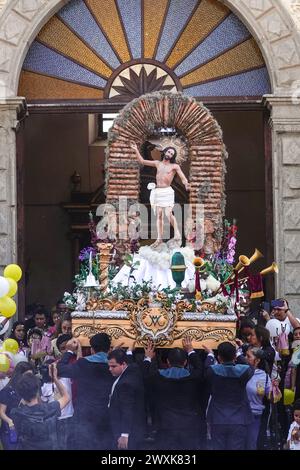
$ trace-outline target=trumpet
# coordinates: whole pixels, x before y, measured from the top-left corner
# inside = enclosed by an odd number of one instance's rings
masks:
[[[243,269],[259,259],[259,258],[263,257],[263,255],[256,247],[253,254],[250,258],[246,257],[248,256],[242,255],[239,257],[239,261],[235,268],[234,267],[234,272],[228,278],[224,283],[225,284],[226,284],[231,281],[234,277],[236,273],[240,273]]]
[[[230,281],[234,279],[235,275],[240,272],[247,266],[249,266],[250,263],[250,259],[246,256],[244,255],[240,255],[238,264],[235,266],[234,270],[230,276],[224,281],[224,285],[230,283]],[[217,291],[219,292],[221,289],[221,288]]]
[[[199,257],[195,257],[193,263],[196,268],[200,268],[204,266],[205,262],[203,258]]]
[[[243,255],[242,255],[240,256],[239,257],[239,261],[235,268],[234,267],[234,271],[239,273],[240,272],[246,267],[250,265],[250,260],[247,256]]]
[[[268,267],[261,271],[260,270],[260,275],[263,276],[270,273],[278,273],[279,271],[278,266],[274,261],[271,266]],[[243,277],[245,278],[239,279],[239,282],[247,281],[248,277]],[[225,284],[229,285],[231,285],[234,283],[232,282],[229,282]],[[228,281],[231,279],[229,277]]]
[[[255,252],[253,254],[250,258],[250,264],[251,264],[264,256],[257,248],[255,248]]]
[[[245,256],[243,256],[243,261],[245,262],[241,264],[243,264],[241,268],[240,266],[239,272],[240,272],[245,268],[243,267],[248,266],[250,265],[259,259],[263,257],[263,254],[256,248],[255,247],[255,251],[253,254],[250,258],[248,258]],[[249,262],[247,265],[247,260],[249,260]],[[241,256],[239,259],[240,260]]]
[[[269,273],[278,273],[279,271],[279,269],[277,263],[273,262],[270,266],[266,268],[259,272],[263,276]]]

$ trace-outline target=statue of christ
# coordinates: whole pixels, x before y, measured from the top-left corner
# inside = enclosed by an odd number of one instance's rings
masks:
[[[146,166],[155,167],[157,171],[156,176],[156,187],[151,190],[150,198],[150,202],[154,212],[157,216],[156,225],[157,223],[157,239],[151,248],[157,248],[163,241],[163,226],[164,212],[169,222],[172,226],[174,230],[174,241],[181,243],[181,235],[175,218],[172,210],[175,202],[174,191],[171,185],[176,174],[177,173],[188,192],[190,189],[190,185],[180,167],[176,162],[177,153],[175,147],[166,147],[162,152],[162,161],[148,160],[143,159],[136,144],[132,142],[131,147],[134,150],[139,163]]]

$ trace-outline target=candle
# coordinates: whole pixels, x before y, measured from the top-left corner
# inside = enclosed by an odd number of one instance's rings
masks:
[[[90,251],[89,260],[89,274],[93,273],[92,272],[92,251]]]

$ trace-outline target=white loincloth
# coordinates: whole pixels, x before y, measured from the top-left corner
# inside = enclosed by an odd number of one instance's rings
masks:
[[[156,207],[159,207],[164,208],[169,207],[173,208],[175,201],[175,195],[174,191],[172,187],[160,188],[155,187],[157,188],[152,189],[150,193],[150,203],[154,211],[155,214],[156,212]]]

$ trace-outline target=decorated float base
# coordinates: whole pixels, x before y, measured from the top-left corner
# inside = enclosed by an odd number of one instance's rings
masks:
[[[207,310],[202,312],[189,312],[185,310],[185,301],[178,302],[174,308],[169,308],[156,304],[149,304],[146,299],[142,299],[137,302],[131,300],[114,302],[110,300],[106,300],[106,310],[81,311],[74,311],[72,315],[73,335],[80,340],[82,346],[89,346],[89,340],[94,334],[104,332],[111,337],[113,345],[122,344],[122,347],[128,347],[136,340],[136,347],[144,347],[150,339],[158,347],[166,348],[177,347],[182,347],[182,340],[188,337],[192,339],[194,348],[201,349],[204,345],[215,350],[221,342],[228,341],[233,342],[236,335],[236,316],[217,313],[211,313]],[[202,308],[212,308],[207,305]]]

